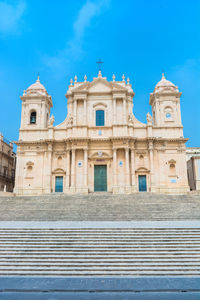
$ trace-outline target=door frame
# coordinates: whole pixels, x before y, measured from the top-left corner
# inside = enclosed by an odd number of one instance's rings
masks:
[[[141,168],[140,168],[135,171],[136,175],[136,182],[138,193],[139,191],[139,175],[147,176],[146,177],[146,183],[147,191],[145,192],[149,192],[150,190],[150,170],[147,169],[143,167]]]
[[[108,192],[108,164],[106,163],[94,163],[93,168],[93,190],[95,193],[95,166],[106,166],[106,191],[101,191],[104,192]],[[99,192],[101,192],[100,190]]]
[[[147,175],[145,174],[138,174],[138,191],[141,192],[147,192],[148,191],[147,180]],[[141,176],[145,177],[146,185],[146,190],[144,191],[140,191],[140,178]]]
[[[63,178],[63,191],[64,191],[66,179],[66,173],[63,169],[59,168],[55,169],[52,173],[52,177],[51,190],[53,192],[55,192],[56,176],[62,176]]]
[[[63,192],[64,186],[64,176],[62,175],[56,175],[55,178],[55,192],[57,192],[56,189],[56,178],[62,178],[62,191],[58,191],[61,193]]]

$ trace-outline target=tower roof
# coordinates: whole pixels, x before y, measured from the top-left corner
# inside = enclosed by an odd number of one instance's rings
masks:
[[[26,92],[28,93],[26,94],[39,94],[37,93],[47,95],[47,92],[44,86],[41,84],[39,76],[38,77],[35,83],[29,86]]]
[[[165,78],[164,73],[162,73],[162,77],[160,81],[156,84],[154,91],[154,93],[156,93],[164,91],[174,91],[178,92],[178,87],[176,86],[170,81]]]

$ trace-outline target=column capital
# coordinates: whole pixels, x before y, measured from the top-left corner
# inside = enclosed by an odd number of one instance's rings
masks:
[[[149,150],[153,150],[153,141],[149,141],[148,145],[149,144],[148,146]]]
[[[48,151],[51,152],[52,152],[53,148],[53,147],[52,143],[48,143]]]

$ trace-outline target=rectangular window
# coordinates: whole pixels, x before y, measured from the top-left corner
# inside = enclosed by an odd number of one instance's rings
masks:
[[[104,126],[104,110],[97,110],[96,113],[96,126]]]

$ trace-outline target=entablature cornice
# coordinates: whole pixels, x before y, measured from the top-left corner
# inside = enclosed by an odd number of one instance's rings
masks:
[[[87,98],[87,96],[88,92],[87,91],[83,92],[79,93],[81,92],[77,92],[76,95],[75,93],[73,98],[71,98],[75,101],[80,100],[86,100]]]
[[[156,129],[154,130],[159,129],[164,129],[164,130],[168,129],[172,130],[170,129],[183,129],[183,126],[181,125],[175,126],[177,125],[170,124],[169,125],[165,126],[167,125],[163,126],[159,126],[153,125],[152,128],[153,130]]]

